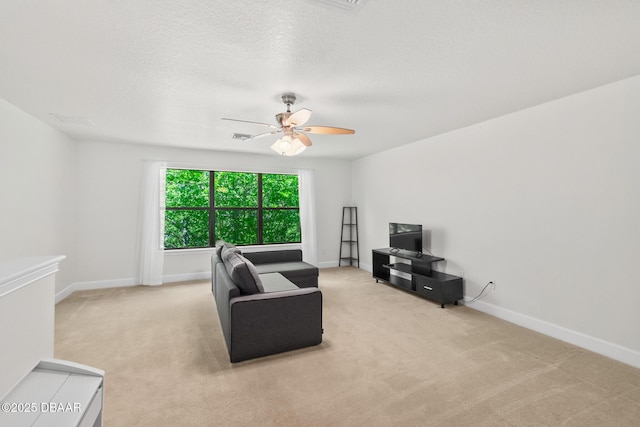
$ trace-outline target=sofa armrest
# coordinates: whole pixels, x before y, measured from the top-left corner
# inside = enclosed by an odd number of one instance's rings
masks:
[[[220,263],[222,263],[222,260],[214,253],[211,258],[211,273],[212,293],[215,299],[216,291],[216,266]]]
[[[240,296],[240,291],[228,275],[225,267],[222,262],[217,262],[212,266],[215,270],[213,274],[215,278],[214,287],[214,297],[221,326],[227,346],[227,348],[230,348],[231,342],[230,337],[231,327],[230,304],[233,299]]]
[[[251,295],[236,297],[231,300],[231,323],[230,356],[232,363],[245,360],[319,344],[322,342],[322,292],[316,288],[304,288],[300,289]]]

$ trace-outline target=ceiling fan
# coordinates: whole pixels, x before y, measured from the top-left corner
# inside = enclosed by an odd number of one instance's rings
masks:
[[[303,132],[315,134],[355,134],[354,130],[336,127],[318,126],[305,126],[311,115],[312,111],[308,109],[304,108],[292,113],[290,109],[296,100],[296,95],[288,93],[281,96],[282,101],[287,107],[287,111],[275,115],[277,125],[244,120],[225,118],[221,118],[224,120],[248,123],[266,126],[273,129],[272,131],[254,135],[244,139],[246,141],[281,133],[284,135],[274,143],[271,148],[278,153],[287,156],[297,155],[312,145],[311,139]]]

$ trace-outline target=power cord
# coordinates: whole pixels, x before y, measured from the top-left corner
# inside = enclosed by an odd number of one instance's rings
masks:
[[[465,304],[470,304],[481,298],[481,297],[486,289],[495,282],[492,281],[489,281],[484,287],[478,295],[474,298]]]

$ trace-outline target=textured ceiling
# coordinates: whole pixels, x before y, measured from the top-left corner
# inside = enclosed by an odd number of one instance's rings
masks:
[[[53,0],[49,1],[7,0],[0,2],[0,97],[77,139],[98,140],[275,154],[268,149],[275,137],[246,142],[231,139],[234,132],[256,134],[267,128],[219,120],[226,117],[276,124],[274,115],[285,110],[279,95],[291,91],[300,98],[292,110],[304,107],[314,110],[309,124],[353,128],[356,135],[311,135],[314,145],[301,156],[355,158],[469,125],[632,76],[640,74],[640,1],[634,0],[510,0],[402,0],[368,0],[356,14],[311,1],[259,0]],[[58,123],[50,114],[88,118],[94,125]]]

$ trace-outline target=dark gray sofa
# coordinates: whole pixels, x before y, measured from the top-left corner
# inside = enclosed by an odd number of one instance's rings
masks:
[[[212,257],[212,289],[231,362],[236,362],[320,344],[322,340],[322,293],[317,287],[317,269],[309,264],[297,264],[301,269],[293,268],[295,263],[301,263],[301,254],[299,262],[291,260],[287,270],[287,259],[297,258],[297,254],[266,254],[262,253],[242,254],[235,250],[237,255],[232,254],[233,249],[220,247]],[[286,274],[308,287],[301,287],[273,268],[284,268]],[[260,264],[254,265],[249,259],[249,255]],[[310,285],[314,273],[316,286]],[[278,262],[259,262],[264,260]]]

